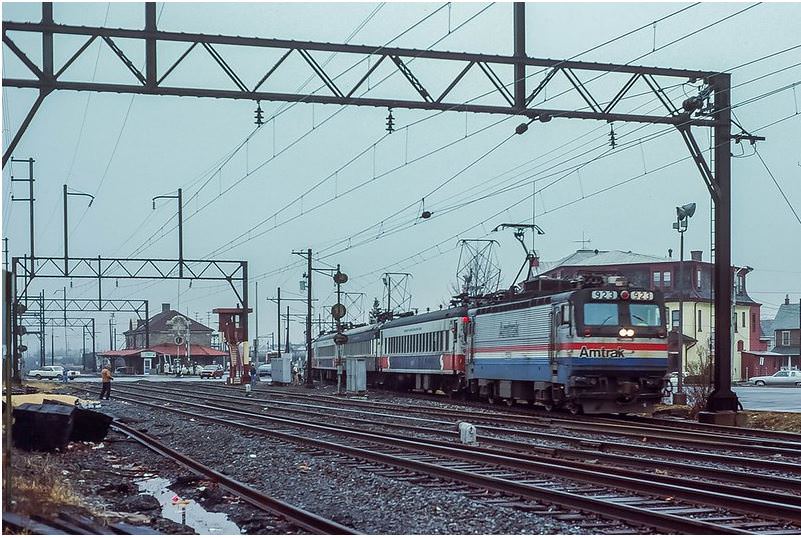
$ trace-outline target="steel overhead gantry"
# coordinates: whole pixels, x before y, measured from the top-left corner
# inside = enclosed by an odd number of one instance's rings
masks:
[[[45,97],[55,90],[91,91],[133,94],[295,102],[517,115],[546,122],[558,118],[675,125],[686,144],[710,192],[715,208],[715,302],[714,375],[715,389],[708,402],[709,411],[736,411],[739,403],[731,388],[731,328],[728,321],[732,295],[730,198],[731,194],[731,74],[721,72],[528,57],[525,50],[525,4],[518,2],[514,4],[513,56],[403,48],[166,31],[157,30],[155,3],[145,3],[145,20],[143,29],[112,28],[55,24],[51,4],[43,3],[41,22],[3,21],[3,44],[32,72],[29,78],[3,78],[3,86],[38,90],[39,96],[3,156],[4,165]],[[96,39],[106,44],[131,74],[131,82],[65,80],[64,74]],[[195,87],[169,84],[169,77],[194,49],[208,56],[209,65],[220,69],[231,83],[226,88],[211,88],[200,83]],[[278,93],[267,89],[280,74],[279,68],[290,55],[300,56],[310,72],[322,82],[325,94]],[[347,85],[331,76],[313,56],[321,52],[345,53],[362,61],[372,59],[357,82]],[[411,85],[416,94],[415,99],[371,97],[364,83],[381,65],[402,75],[398,96]],[[226,45],[226,54],[236,53],[237,47],[278,51],[280,58],[253,74],[235,70],[220,53],[220,45]],[[446,99],[471,70],[490,81],[494,90],[485,97],[493,103],[457,102]],[[548,86],[561,79],[569,84],[568,96],[578,100],[579,105],[561,109],[544,108],[534,104]],[[625,108],[634,88],[656,96],[666,109],[660,114],[641,114]],[[53,41],[56,35],[85,36],[85,42],[56,70]],[[676,105],[665,91],[665,86],[689,81],[705,83],[700,95]],[[16,32],[42,36],[41,68],[13,41]],[[692,133],[692,127],[712,128],[714,136],[714,163],[709,165]],[[185,51],[166,69],[158,65],[159,43],[185,43]],[[141,72],[115,40],[124,39],[144,47],[145,67]],[[424,83],[411,68],[412,60],[423,60],[443,66],[426,75],[440,80]],[[591,86],[589,78],[608,74],[616,75],[614,91],[604,94]],[[532,79],[532,88],[527,88],[528,79]]]
[[[96,371],[96,331],[95,318],[83,317],[66,317],[52,315],[41,317],[39,320],[42,324],[48,326],[52,329],[59,328],[81,328],[84,341],[83,347],[83,351],[81,359],[84,370]],[[85,339],[88,332],[91,339],[93,363],[88,369],[85,360]],[[44,345],[41,345],[40,367],[45,366],[45,360]],[[45,336],[42,332],[27,331],[27,334],[38,334],[40,339],[44,342]],[[21,318],[24,322],[28,317],[27,313]],[[53,350],[51,345],[51,366],[52,364]]]
[[[37,257],[31,261],[25,256],[12,258],[11,269],[11,282],[12,290],[10,295],[13,299],[12,310],[15,314],[12,319],[13,340],[12,345],[14,358],[12,362],[15,379],[19,381],[19,353],[17,348],[20,343],[19,318],[27,308],[25,301],[36,301],[36,297],[27,297],[28,289],[34,278],[65,278],[96,279],[98,284],[98,298],[89,300],[63,299],[49,299],[62,307],[60,311],[92,311],[93,307],[111,311],[112,306],[126,312],[128,307],[136,313],[136,300],[111,300],[102,298],[102,279],[131,279],[221,281],[228,283],[241,304],[247,310],[248,300],[248,262],[232,260],[197,260],[106,258],[99,256],[95,258],[68,258],[65,266],[63,257]],[[241,320],[241,331],[246,339],[248,329],[247,316]],[[85,310],[80,310],[81,306],[86,306]]]
[[[31,304],[37,305],[36,311],[43,313],[50,312],[61,312],[65,324],[68,322],[67,313],[100,312],[112,312],[135,313],[139,319],[144,319],[145,335],[145,347],[149,347],[150,340],[149,315],[149,301],[144,299],[86,299],[61,297],[45,298],[43,290],[40,295],[29,297],[26,303],[26,298],[22,297],[20,302],[26,306],[27,311],[31,313]],[[93,346],[94,344],[94,318],[91,318],[93,331]],[[71,318],[75,319],[91,319],[89,318]],[[56,326],[51,323],[51,327]],[[53,317],[49,319],[57,319]]]

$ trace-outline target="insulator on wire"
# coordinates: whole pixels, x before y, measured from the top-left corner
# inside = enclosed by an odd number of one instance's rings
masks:
[[[392,114],[392,110],[390,107],[388,110],[388,114],[386,122],[386,131],[390,133],[392,133],[395,131],[394,126],[394,118]]]
[[[610,124],[610,136],[609,134],[610,141],[610,145],[613,150],[616,146],[616,136],[614,130],[614,126]]]
[[[255,121],[254,123],[258,126],[260,126],[264,124],[263,113],[263,111],[260,106],[260,103],[261,102],[257,101],[257,108],[255,112]]]

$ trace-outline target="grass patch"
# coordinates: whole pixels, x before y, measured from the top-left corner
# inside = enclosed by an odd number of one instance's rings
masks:
[[[801,413],[786,413],[763,411],[748,411],[748,427],[776,431],[781,431],[801,433]]]
[[[12,479],[13,497],[16,502],[13,509],[17,513],[28,515],[54,513],[69,507],[84,507],[81,497],[74,492],[71,487],[67,484],[55,458],[47,454],[41,454],[21,455],[17,452]]]

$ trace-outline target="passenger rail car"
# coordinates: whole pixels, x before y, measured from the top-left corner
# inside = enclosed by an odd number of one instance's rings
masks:
[[[605,286],[569,290],[548,295],[524,296],[477,307],[459,307],[407,317],[346,331],[349,341],[340,349],[343,360],[349,356],[359,356],[367,359],[368,383],[398,389],[436,390],[496,401],[537,403],[549,409],[563,408],[573,412],[601,413],[637,411],[660,401],[668,365],[666,325],[663,318],[664,302],[660,292],[619,286]],[[314,342],[313,366],[331,380],[336,371],[334,335],[323,335]]]

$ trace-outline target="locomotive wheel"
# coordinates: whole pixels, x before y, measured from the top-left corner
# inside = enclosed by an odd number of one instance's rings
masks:
[[[554,406],[552,403],[548,403],[543,406],[546,412],[551,412],[554,410]]]
[[[573,403],[569,403],[566,408],[570,413],[572,415],[578,415],[582,414],[582,409],[580,405]]]

